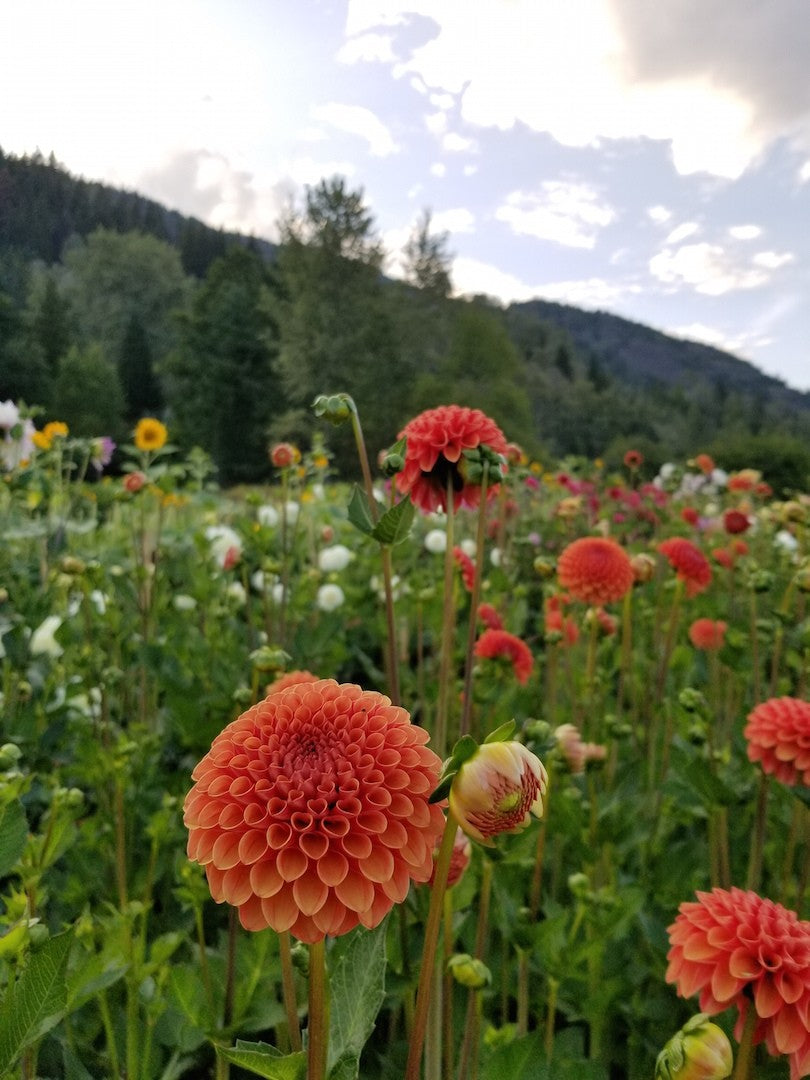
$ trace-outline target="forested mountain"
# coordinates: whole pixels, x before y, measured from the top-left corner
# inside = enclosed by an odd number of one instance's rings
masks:
[[[215,230],[133,193],[74,178],[55,162],[0,153],[0,396],[42,406],[45,418],[65,419],[76,434],[110,434],[122,440],[142,414],[161,415],[181,448],[199,445],[213,457],[225,484],[266,478],[268,439],[290,438],[307,445],[317,427],[325,435],[339,470],[354,470],[354,448],[346,429],[323,429],[309,407],[316,394],[346,391],[356,399],[372,455],[390,443],[414,412],[447,401],[483,408],[499,422],[508,436],[536,455],[604,456],[614,464],[631,445],[643,451],[651,470],[666,459],[707,450],[729,467],[758,466],[785,488],[810,483],[810,398],[717,349],[678,340],[615,316],[539,301],[504,307],[485,298],[452,299],[447,235],[431,233],[429,212],[424,211],[403,251],[405,281],[384,277],[384,252],[363,195],[337,176],[308,189],[279,225],[280,245]]]

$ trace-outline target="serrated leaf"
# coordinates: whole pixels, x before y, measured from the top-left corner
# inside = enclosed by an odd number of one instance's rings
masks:
[[[303,1080],[306,1070],[307,1053],[302,1051],[282,1056],[275,1047],[259,1042],[248,1042],[238,1039],[236,1046],[232,1048],[217,1047],[217,1054],[229,1063],[238,1065],[252,1073],[270,1080]]]
[[[28,832],[27,822],[23,806],[18,799],[0,807],[0,877],[7,875],[13,868],[23,854]]]
[[[65,978],[68,958],[74,932],[70,930],[48,940],[30,959],[25,969],[12,989],[7,991],[0,1007],[0,1075],[5,1075],[25,1048],[43,1035],[61,1019],[65,1011],[67,995]]]
[[[359,928],[339,941],[330,957],[330,1030],[328,1064],[328,1074],[331,1080],[332,1070],[336,1070],[335,1080],[354,1080],[357,1076],[360,1054],[374,1026],[377,1014],[384,998],[386,961],[385,944],[387,919],[373,931]]]
[[[398,503],[387,510],[372,529],[371,536],[381,544],[388,546],[395,546],[407,539],[410,534],[415,512],[414,506],[410,499],[403,499]]]
[[[348,520],[362,533],[367,536],[371,536],[374,530],[374,522],[367,497],[359,487],[355,485],[347,508]]]

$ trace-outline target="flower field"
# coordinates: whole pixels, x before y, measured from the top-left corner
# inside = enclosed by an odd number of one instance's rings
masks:
[[[315,402],[323,420],[352,425],[358,447],[357,484],[334,480],[327,444],[270,447],[265,486],[220,492],[203,453],[180,454],[162,421],[146,417],[114,459],[109,439],[73,439],[63,423],[38,429],[10,402],[0,405],[0,695],[0,1076],[158,1080],[261,1076],[283,1080],[468,1080],[698,1080],[810,1076],[810,611],[809,495],[777,493],[752,469],[728,475],[703,453],[647,477],[638,451],[612,472],[599,461],[533,462],[482,412],[447,405],[416,416],[372,467],[352,400],[340,395]]]

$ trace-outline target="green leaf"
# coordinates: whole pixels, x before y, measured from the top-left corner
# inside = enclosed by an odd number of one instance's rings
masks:
[[[74,933],[70,930],[48,940],[31,958],[15,985],[7,991],[0,1007],[0,1076],[5,1074],[25,1048],[39,1038],[59,1022],[65,1012],[67,996],[65,978],[68,957]]]
[[[398,545],[408,538],[414,518],[415,510],[414,505],[410,499],[403,499],[398,503],[387,510],[372,529],[371,536],[381,544],[391,546]]]
[[[483,741],[488,744],[492,743],[509,741],[514,733],[516,726],[516,722],[514,719],[503,724],[488,735]]]
[[[20,858],[24,850],[28,832],[27,822],[23,806],[18,799],[0,807],[0,877],[6,876],[13,868]]]
[[[362,533],[367,536],[371,536],[375,527],[367,496],[359,487],[354,485],[347,510],[349,521]]]
[[[87,1071],[80,1061],[67,1045],[63,1045],[62,1050],[63,1055],[64,1071],[65,1080],[93,1080],[92,1074]]]
[[[458,773],[455,771],[444,775],[440,783],[430,796],[428,800],[429,804],[435,804],[442,801],[448,797],[452,787],[453,779]]]
[[[366,1041],[373,1030],[377,1014],[384,998],[386,961],[385,944],[387,919],[372,932],[360,927],[337,942],[330,956],[330,1031],[328,1065],[329,1079],[343,1080],[355,1080],[358,1074],[360,1056]]]
[[[238,1065],[252,1073],[270,1080],[303,1080],[306,1070],[306,1051],[301,1051],[284,1056],[275,1048],[265,1043],[237,1040],[236,1046],[232,1048],[216,1047],[219,1056],[230,1063]]]

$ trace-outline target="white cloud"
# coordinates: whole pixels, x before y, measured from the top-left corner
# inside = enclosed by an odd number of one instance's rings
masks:
[[[346,41],[337,54],[337,61],[350,65],[359,62],[394,62],[396,58],[393,51],[391,35],[368,33]]]
[[[431,228],[433,232],[470,233],[474,232],[475,218],[472,212],[465,208],[456,208],[433,213],[431,220]]]
[[[668,244],[674,244],[679,243],[683,240],[693,235],[699,231],[699,226],[693,222],[686,222],[673,229],[667,237],[665,242]]]
[[[809,161],[804,162],[799,171],[799,179],[801,183],[806,183],[804,182],[810,181],[810,159]]]
[[[565,246],[591,248],[595,246],[598,230],[610,224],[617,217],[612,207],[602,201],[594,188],[582,182],[549,181],[542,183],[539,194],[517,191],[510,193],[505,203],[496,210],[495,218],[508,224],[515,233],[555,242]]]
[[[439,162],[431,164],[429,172],[436,178],[443,178],[446,174],[447,169],[445,164]]]
[[[468,177],[474,175],[478,170],[478,165],[470,163],[465,165],[463,169],[463,175]]]
[[[719,296],[732,291],[759,287],[768,281],[769,275],[762,270],[737,262],[719,245],[703,242],[674,249],[665,249],[650,260],[649,269],[653,276],[666,285],[677,287],[685,285],[691,286],[699,293],[712,296]]]
[[[671,335],[685,340],[699,342],[728,352],[738,356],[742,356],[757,348],[770,344],[772,339],[757,333],[728,333],[715,327],[711,327],[699,322],[695,322],[687,325],[678,326],[669,328],[666,332]]]
[[[761,227],[753,224],[746,224],[742,225],[732,226],[727,231],[732,238],[739,240],[745,240],[756,239],[761,235],[762,231]]]
[[[444,93],[431,93],[429,99],[431,103],[437,108],[446,111],[453,107],[455,99],[452,95]]]
[[[506,130],[519,122],[568,146],[595,146],[603,139],[646,138],[669,142],[675,167],[683,174],[705,171],[727,178],[737,177],[778,136],[796,137],[799,118],[810,142],[810,96],[799,43],[808,21],[795,11],[797,0],[771,0],[777,11],[748,6],[742,14],[731,0],[699,5],[693,0],[677,0],[652,10],[647,0],[569,0],[565,5],[523,0],[494,4],[487,0],[389,0],[385,3],[349,0],[350,24],[368,29],[421,16],[435,21],[437,33],[415,49],[398,70],[418,76],[428,86],[460,95],[462,118],[469,124]],[[732,39],[726,33],[722,51],[716,45],[730,23],[736,28]]]
[[[442,141],[443,150],[450,152],[456,152],[473,151],[477,150],[477,144],[475,140],[467,137],[462,136],[457,133],[450,132],[445,135]]]
[[[441,112],[432,113],[425,116],[425,125],[430,133],[437,136],[441,135],[445,132],[447,124],[447,113]]]
[[[398,148],[389,130],[370,109],[362,106],[330,103],[314,107],[312,113],[316,120],[329,125],[345,133],[365,139],[373,156],[383,157],[397,152]]]
[[[607,281],[600,278],[529,284],[514,275],[482,261],[466,257],[457,257],[453,262],[452,277],[457,294],[464,295],[484,294],[505,303],[527,301],[537,297],[579,306],[595,308],[618,302],[622,298],[642,291],[639,285]]]
[[[792,253],[788,252],[779,253],[771,251],[765,251],[754,255],[752,261],[755,265],[767,269],[776,270],[795,261],[795,257]]]
[[[353,176],[356,172],[356,167],[353,163],[343,160],[320,160],[306,155],[293,158],[286,163],[285,173],[296,185],[315,185],[323,178],[337,175],[347,177]]]
[[[648,208],[646,212],[648,217],[656,224],[665,224],[672,218],[672,211],[661,205],[657,205]]]

